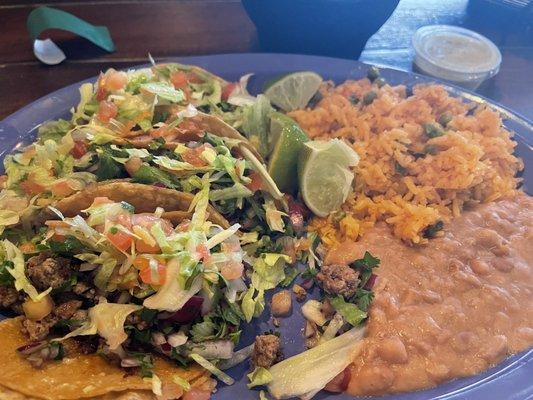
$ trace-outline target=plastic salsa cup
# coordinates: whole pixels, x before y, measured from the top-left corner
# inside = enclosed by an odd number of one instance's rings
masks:
[[[458,27],[445,25],[432,25],[419,28],[413,37],[413,45],[415,52],[414,65],[423,73],[471,89],[475,89],[485,80],[495,75],[499,70],[502,58],[499,50],[495,44],[484,36],[470,30]]]

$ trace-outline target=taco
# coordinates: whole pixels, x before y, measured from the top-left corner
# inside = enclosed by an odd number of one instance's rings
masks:
[[[124,369],[107,361],[97,354],[69,353],[59,362],[50,363],[41,368],[35,368],[28,362],[22,359],[19,353],[32,351],[20,332],[22,317],[0,321],[0,336],[2,340],[0,351],[3,361],[0,365],[0,400],[23,400],[44,399],[48,400],[75,399],[114,400],[155,400],[156,397],[152,391],[152,383],[137,374],[126,374]],[[162,358],[156,358],[154,370],[161,381],[170,382],[176,376],[190,383],[191,387],[206,391],[212,390],[208,372],[197,366],[192,366],[187,369],[179,368]],[[183,389],[178,385],[164,384],[161,390],[177,399],[184,393]],[[42,351],[44,347],[39,348],[39,344],[33,343],[34,353]],[[72,348],[79,345],[71,339],[66,347]]]
[[[47,220],[32,241],[18,246],[6,239],[0,242],[1,271],[0,298],[2,305],[23,316],[0,322],[1,354],[4,361],[0,368],[0,398],[10,398],[10,393],[44,399],[104,398],[118,393],[132,398],[164,398],[175,399],[190,390],[212,390],[214,386],[206,369],[228,384],[233,380],[214,365],[214,360],[230,360],[239,335],[239,321],[245,317],[241,308],[242,293],[248,289],[244,281],[243,253],[237,233],[239,225],[230,226],[208,203],[209,185],[207,175],[202,190],[193,196],[168,189],[122,181],[99,183],[58,202],[50,210],[57,218]]]
[[[134,183],[127,180],[111,180],[97,183],[90,185],[85,189],[55,203],[54,207],[66,217],[72,217],[81,214],[82,210],[89,208],[96,198],[106,198],[116,202],[124,201],[132,206],[136,213],[154,213],[158,207],[165,210],[161,216],[177,225],[184,220],[192,218],[192,210],[190,210],[194,195],[170,189],[149,185]],[[207,218],[214,223],[225,229],[229,227],[228,221],[212,207],[207,205]],[[53,216],[49,209],[45,211],[48,217]]]

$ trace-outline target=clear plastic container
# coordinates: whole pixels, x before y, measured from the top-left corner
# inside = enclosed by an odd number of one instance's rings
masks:
[[[444,25],[433,25],[423,27],[417,30],[413,38],[413,45],[415,52],[414,65],[423,73],[471,89],[475,89],[485,80],[495,75],[499,70],[502,58],[499,50],[494,43],[485,37],[473,31],[459,27]]]

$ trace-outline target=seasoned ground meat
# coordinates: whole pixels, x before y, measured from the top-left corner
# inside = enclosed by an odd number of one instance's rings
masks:
[[[78,282],[72,287],[72,291],[76,294],[94,303],[95,300],[97,295],[96,296],[96,291],[95,289],[90,287],[87,283],[83,282]]]
[[[58,305],[54,311],[54,314],[60,319],[71,319],[76,312],[81,306],[82,302],[78,300],[71,300],[64,303]]]
[[[64,341],[63,342],[64,349],[66,354],[71,357],[82,354],[91,354],[96,352],[98,348],[99,342],[99,337],[96,335],[91,335],[89,336],[81,336],[70,338]]]
[[[57,316],[50,314],[41,320],[36,321],[25,318],[22,321],[22,331],[28,336],[31,341],[37,341],[44,340],[48,335],[51,327],[55,325],[58,321]]]
[[[281,355],[280,341],[279,337],[271,334],[261,335],[257,336],[254,345],[251,361],[254,368],[257,367],[269,368],[275,363],[281,359],[282,353]]]
[[[29,259],[26,266],[26,273],[28,277],[37,289],[41,290],[45,290],[51,287],[54,289],[59,288],[67,282],[71,275],[70,261],[68,259],[61,257],[53,257],[48,253],[42,253]]]
[[[348,266],[340,264],[331,264],[322,266],[321,271],[317,274],[317,278],[321,283],[325,291],[334,295],[342,295],[348,298],[354,295],[356,291],[359,282],[358,273]]]
[[[87,320],[88,318],[88,311],[86,310],[78,310],[72,315],[71,319],[77,321],[83,322]]]
[[[11,306],[15,304],[19,299],[19,295],[17,291],[14,287],[6,286],[0,286],[0,307],[3,308],[11,308]]]
[[[140,330],[144,330],[148,328],[150,324],[142,319],[140,315],[136,313],[132,313],[127,316],[125,324],[135,326],[136,329]]]

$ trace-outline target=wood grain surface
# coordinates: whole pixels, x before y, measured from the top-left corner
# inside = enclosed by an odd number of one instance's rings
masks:
[[[0,39],[0,119],[44,95],[65,86],[95,75],[109,67],[123,68],[147,62],[148,52],[157,60],[167,57],[206,54],[256,52],[261,51],[254,25],[248,17],[239,0],[95,0],[79,1],[57,0],[42,2],[23,0],[0,0],[0,25],[2,32]],[[391,18],[369,41],[360,59],[367,62],[409,71],[412,67],[411,36],[418,27],[429,24],[441,23],[465,26],[481,32],[497,43],[503,54],[502,68],[499,74],[479,88],[478,93],[500,102],[533,119],[533,109],[530,105],[533,95],[533,18],[524,22],[517,17],[507,17],[503,21],[499,12],[489,10],[482,0],[402,0]],[[115,53],[107,53],[83,39],[62,31],[47,31],[46,36],[51,37],[66,52],[67,60],[58,66],[46,66],[35,59],[26,27],[26,19],[31,10],[40,5],[49,5],[72,13],[94,24],[107,26],[117,47]]]

